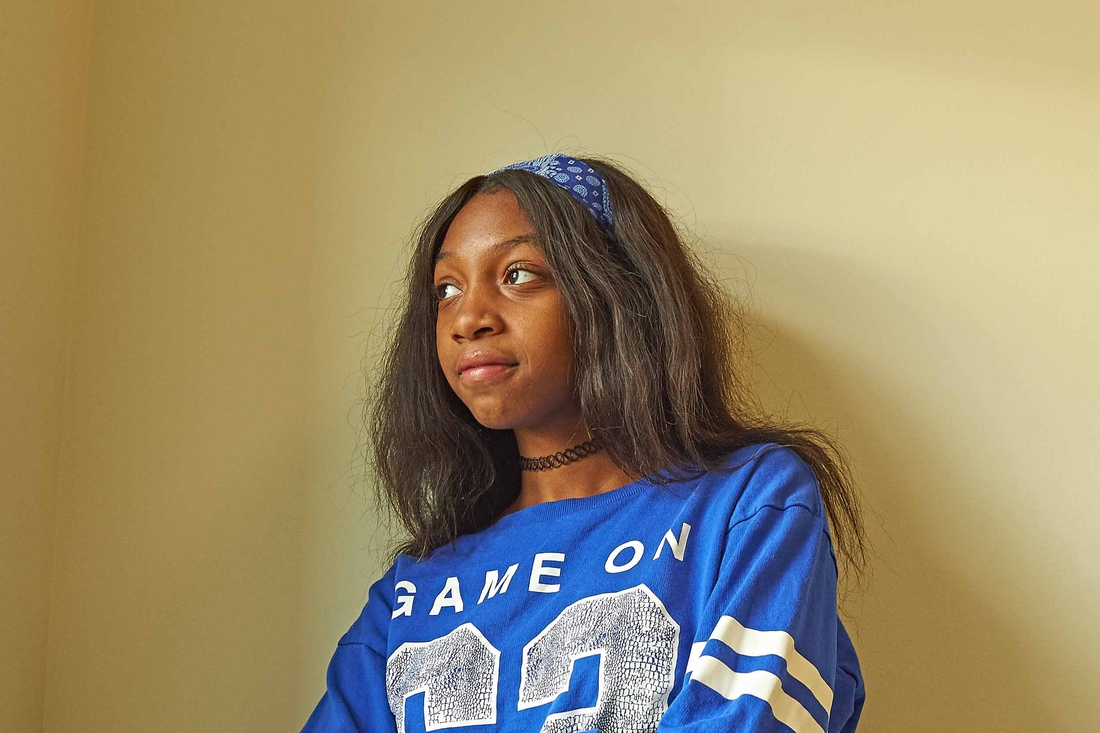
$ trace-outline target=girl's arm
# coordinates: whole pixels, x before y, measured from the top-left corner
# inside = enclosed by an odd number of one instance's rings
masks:
[[[304,727],[301,733],[395,733],[396,725],[389,707],[386,689],[386,632],[391,614],[392,604],[388,598],[392,595],[393,573],[393,567],[384,577],[372,585],[362,614],[340,641],[328,667],[326,690]]]
[[[816,483],[809,468],[783,450],[768,457],[772,465],[763,472],[769,485],[756,506],[729,526],[718,579],[694,641],[684,685],[667,710],[657,730],[664,732],[813,733],[848,733],[854,730],[863,704],[863,683],[853,654],[838,667],[838,636],[847,652],[849,642],[836,613],[836,563]]]

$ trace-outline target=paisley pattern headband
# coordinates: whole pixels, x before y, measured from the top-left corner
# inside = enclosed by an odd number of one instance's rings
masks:
[[[609,237],[613,235],[611,202],[605,182],[598,172],[582,161],[564,154],[557,153],[509,165],[492,172],[489,176],[504,170],[524,170],[547,179],[569,193],[594,215],[601,228]]]

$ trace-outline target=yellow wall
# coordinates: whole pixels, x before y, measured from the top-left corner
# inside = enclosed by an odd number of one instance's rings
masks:
[[[45,0],[31,3],[0,3],[0,732],[40,731],[45,673],[51,556],[63,418],[67,333],[72,322],[84,115],[86,109],[91,12],[90,3],[80,0]]]
[[[95,3],[87,123],[83,130],[21,121],[42,157],[76,167],[75,140],[86,135],[65,413],[57,418],[59,343],[30,324],[39,302],[53,309],[48,326],[61,333],[70,239],[51,229],[48,249],[32,248],[28,238],[67,219],[74,193],[48,178],[26,200],[57,208],[57,216],[26,210],[18,255],[43,257],[42,273],[17,298],[19,359],[16,410],[42,422],[38,464],[21,467],[37,526],[48,532],[50,460],[60,470],[43,725],[46,732],[296,730],[323,689],[325,663],[379,573],[379,534],[354,478],[360,358],[376,347],[413,219],[463,177],[563,146],[609,154],[636,168],[686,221],[735,288],[756,298],[759,381],[768,405],[820,421],[847,445],[864,492],[876,551],[874,584],[846,608],[868,682],[865,731],[1090,730],[1100,727],[1098,644],[1100,481],[1092,464],[1100,434],[1098,290],[1100,215],[1100,53],[1093,37],[1100,13],[1095,3],[1031,3],[649,2],[475,3],[103,2]],[[49,103],[76,106],[82,90],[73,80]],[[21,540],[40,564],[48,554],[37,530]],[[44,581],[28,577],[23,582],[40,613]],[[25,177],[5,167],[0,180],[13,189]],[[60,461],[49,457],[60,424]],[[44,397],[22,396],[43,379]],[[42,47],[69,54],[52,35]]]

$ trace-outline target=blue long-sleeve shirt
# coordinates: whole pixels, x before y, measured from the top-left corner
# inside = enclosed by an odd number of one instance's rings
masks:
[[[371,588],[363,612],[340,641],[328,667],[327,688],[302,733],[418,733],[446,728],[464,732],[743,732],[852,733],[859,719],[866,693],[856,652],[836,611],[837,564],[818,486],[810,467],[792,450],[771,443],[736,450],[721,469],[697,479],[659,486],[643,479],[600,495],[538,504],[504,516],[485,531],[461,537],[421,561],[402,554]]]

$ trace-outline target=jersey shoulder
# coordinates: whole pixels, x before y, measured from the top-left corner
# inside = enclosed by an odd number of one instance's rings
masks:
[[[735,502],[730,513],[730,526],[750,518],[765,508],[784,510],[798,506],[808,511],[815,517],[825,519],[824,505],[817,478],[809,463],[790,447],[774,443],[762,443],[747,446],[732,452],[727,458],[723,468],[714,472],[722,476],[720,480],[722,491],[734,496]]]
[[[359,616],[339,641],[339,645],[362,644],[381,650],[385,649],[389,623],[394,606],[394,586],[397,563],[393,562],[381,577],[370,586],[367,600]]]

